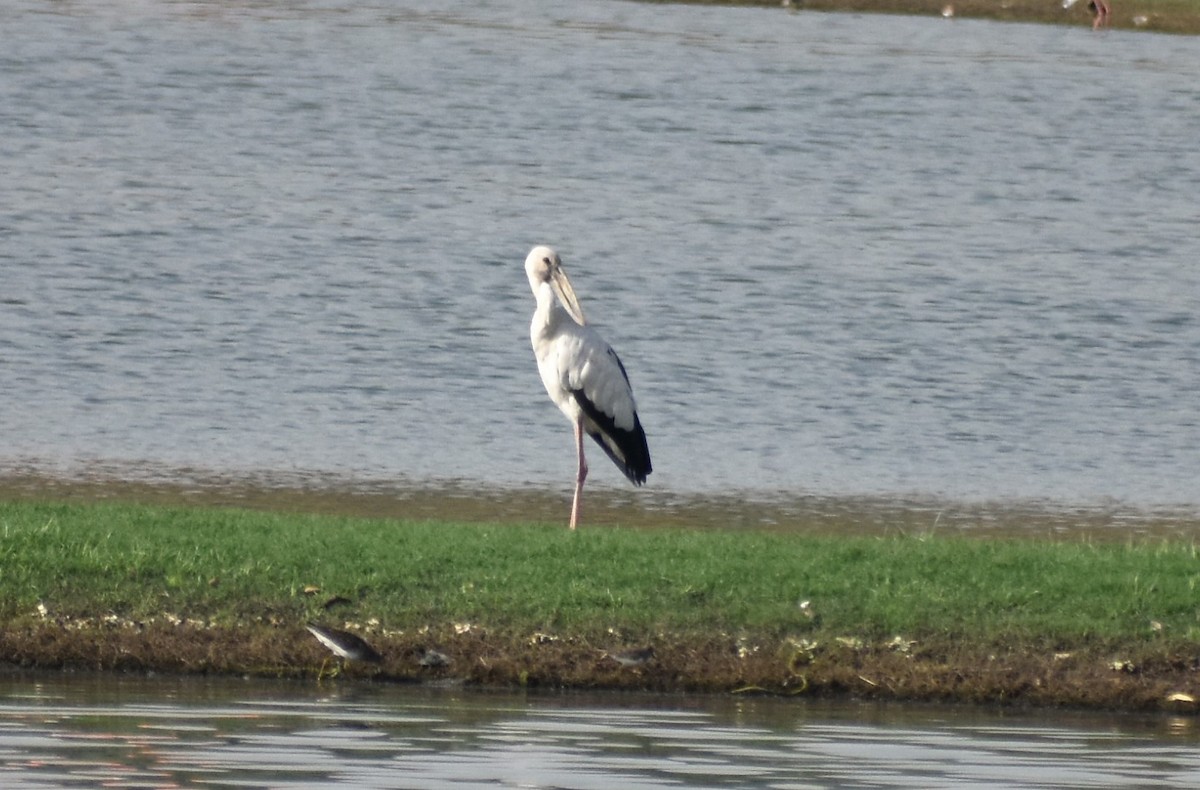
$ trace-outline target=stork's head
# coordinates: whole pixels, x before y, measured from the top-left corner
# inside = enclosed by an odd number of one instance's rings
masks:
[[[536,296],[543,284],[549,284],[559,302],[579,325],[585,324],[585,319],[572,286],[563,268],[558,254],[549,246],[535,246],[525,260],[525,267],[531,288]]]

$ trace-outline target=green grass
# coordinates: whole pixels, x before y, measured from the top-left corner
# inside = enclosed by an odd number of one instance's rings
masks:
[[[1122,543],[920,536],[834,537],[751,531],[643,530],[591,526],[573,534],[560,526],[459,524],[284,514],[232,509],[124,505],[0,503],[0,623],[35,616],[40,601],[55,615],[145,618],[166,613],[232,624],[268,614],[300,620],[323,614],[321,603],[335,593],[351,599],[354,616],[379,618],[390,629],[466,621],[495,631],[599,634],[612,627],[628,633],[745,633],[780,636],[815,630],[873,638],[940,636],[974,641],[1055,644],[1143,642],[1164,637],[1200,638],[1200,559],[1192,542],[1157,539]],[[797,605],[810,600],[820,625],[807,620]],[[303,595],[307,584],[321,587],[318,595]]]

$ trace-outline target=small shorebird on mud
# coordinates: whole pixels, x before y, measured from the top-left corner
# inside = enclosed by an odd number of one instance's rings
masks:
[[[354,661],[368,663],[378,663],[382,662],[382,657],[373,647],[360,637],[349,632],[313,623],[308,623],[305,628],[336,656],[344,661]],[[318,673],[318,683],[323,678],[328,658]]]
[[[626,650],[616,653],[612,653],[606,654],[623,667],[630,668],[638,667],[647,663],[655,657],[655,650],[651,645],[643,648]]]

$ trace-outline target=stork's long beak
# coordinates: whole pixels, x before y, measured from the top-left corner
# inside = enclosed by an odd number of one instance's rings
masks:
[[[572,286],[566,274],[559,265],[552,269],[551,280],[551,285],[561,304],[580,326],[587,324]]]

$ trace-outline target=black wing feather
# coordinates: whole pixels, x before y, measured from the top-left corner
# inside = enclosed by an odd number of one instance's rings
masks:
[[[615,423],[613,418],[596,407],[581,390],[572,390],[573,395],[595,430],[588,426],[588,433],[632,483],[639,485],[644,483],[652,468],[646,436],[635,411],[633,430],[620,429]],[[621,370],[624,375],[624,369],[622,365]]]

